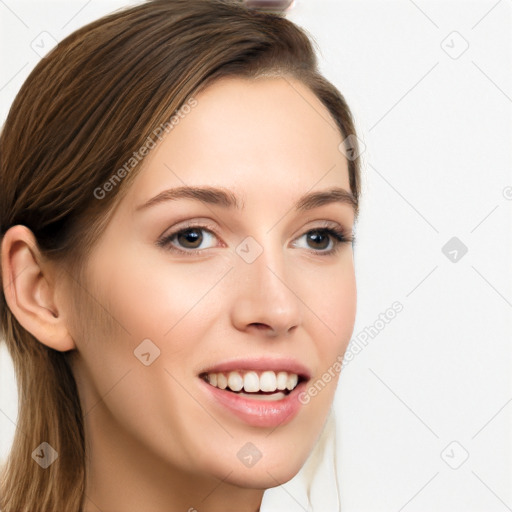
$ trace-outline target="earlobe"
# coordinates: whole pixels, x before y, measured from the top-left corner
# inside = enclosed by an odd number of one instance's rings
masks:
[[[26,226],[17,225],[10,228],[3,237],[1,248],[1,264],[3,289],[7,304],[13,314],[21,325],[42,343],[58,351],[66,351],[77,348],[67,328],[64,318],[63,312],[55,302],[56,292],[55,287],[57,283],[52,272],[54,267],[45,262],[38,248],[34,235]]]

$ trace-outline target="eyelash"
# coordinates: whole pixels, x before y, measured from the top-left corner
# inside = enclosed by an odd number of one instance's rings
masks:
[[[309,230],[302,234],[299,238],[310,233],[319,233],[323,235],[329,235],[334,244],[332,249],[326,251],[311,249],[312,253],[324,256],[335,255],[342,246],[349,243],[354,244],[356,240],[354,234],[340,228],[324,225]],[[208,232],[217,237],[214,229],[206,225],[200,224],[190,224],[171,233],[160,238],[157,242],[157,246],[164,248],[172,252],[194,256],[198,256],[210,249],[179,249],[171,244],[172,240],[178,235],[193,229],[200,229]]]

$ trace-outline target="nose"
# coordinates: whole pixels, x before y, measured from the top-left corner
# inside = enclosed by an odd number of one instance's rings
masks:
[[[260,255],[253,261],[249,263],[242,258],[238,259],[232,277],[235,281],[236,291],[233,295],[231,314],[231,321],[239,331],[263,333],[266,337],[276,337],[288,335],[300,325],[302,321],[301,301],[294,289],[294,280],[296,276],[290,267],[286,267],[282,252],[279,248],[274,251],[265,248]]]

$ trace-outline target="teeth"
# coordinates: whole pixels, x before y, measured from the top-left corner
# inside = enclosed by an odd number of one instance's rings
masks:
[[[267,392],[274,392],[276,389],[276,374],[272,371],[264,371],[260,377],[260,390]]]
[[[258,374],[254,371],[250,371],[245,374],[243,381],[243,385],[244,391],[249,392],[258,392],[260,389],[260,382]]]
[[[228,383],[227,379],[225,375],[221,373],[220,373],[218,374],[217,375],[217,387],[221,389],[226,389]]]
[[[296,386],[298,382],[298,376],[295,374],[289,374],[288,377],[286,386],[288,390],[293,390]]]
[[[254,400],[262,400],[277,401],[282,399],[286,397],[286,394],[283,392],[277,392],[270,395],[263,395],[251,393],[247,393],[241,392],[239,394],[243,396],[245,396]]]
[[[244,380],[241,375],[237,372],[233,371],[229,373],[228,378],[228,387],[233,391],[239,392],[243,387],[244,385]]]
[[[285,390],[287,386],[288,376],[287,372],[280,371],[277,375],[277,389],[283,391],[281,390]]]
[[[223,373],[208,373],[205,378],[209,384],[220,389],[224,389],[228,388],[235,392],[240,392],[244,395],[245,393],[270,392],[283,391],[287,390],[291,391],[298,385],[298,375],[284,371],[279,371],[277,374],[273,371],[264,371],[259,373],[256,371],[249,371],[245,372],[237,371],[232,371],[227,374]]]

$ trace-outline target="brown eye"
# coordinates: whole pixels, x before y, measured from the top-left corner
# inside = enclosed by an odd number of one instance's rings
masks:
[[[198,244],[200,246],[203,239],[202,233],[201,232],[202,230],[198,228],[191,228],[186,230],[181,231],[176,234],[175,237],[178,241],[182,247],[193,249],[198,248]]]
[[[306,238],[306,245],[301,247],[312,250],[312,252],[322,256],[327,256],[336,254],[339,249],[344,245],[348,243],[354,243],[355,239],[354,235],[342,229],[336,228],[319,228],[310,230],[303,234],[298,240]]]
[[[201,253],[202,251],[215,246],[214,240],[216,236],[212,231],[204,226],[193,226],[178,230],[170,234],[165,236],[157,242],[158,246],[167,248],[172,251],[184,253]],[[206,245],[209,241],[211,245]]]
[[[312,248],[317,249],[324,250],[328,248],[330,241],[330,237],[325,233],[321,231],[317,230],[308,232],[308,242],[312,244]]]

